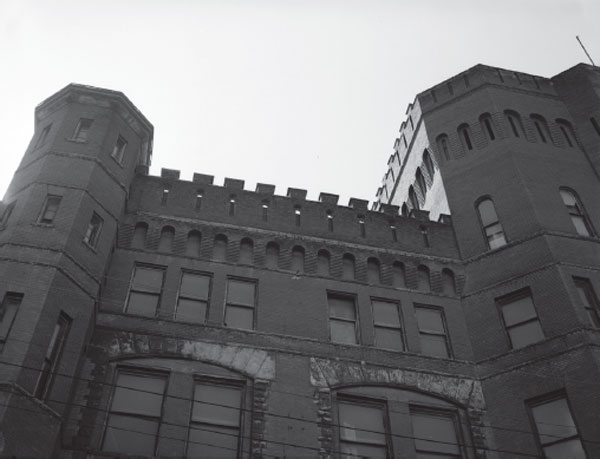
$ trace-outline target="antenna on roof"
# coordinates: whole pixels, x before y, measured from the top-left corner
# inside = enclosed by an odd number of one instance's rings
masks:
[[[596,66],[594,62],[584,46],[579,37],[580,36],[576,36],[576,38],[586,55],[594,67],[595,66]]]

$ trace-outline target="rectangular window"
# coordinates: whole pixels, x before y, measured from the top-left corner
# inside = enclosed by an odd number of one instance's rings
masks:
[[[88,137],[89,131],[93,122],[92,119],[81,118],[78,123],[76,128],[73,134],[72,140],[83,142],[87,141]]]
[[[497,300],[500,307],[505,326],[510,339],[512,348],[517,349],[542,340],[544,339],[544,334],[539,321],[530,292],[527,290],[508,295]]]
[[[134,269],[126,310],[128,313],[154,317],[156,314],[162,289],[164,270],[161,268],[155,268],[143,266],[136,266]]]
[[[390,349],[400,351],[404,351],[404,335],[403,331],[399,304],[392,302],[376,300],[372,300],[374,328],[375,332],[375,346],[381,348]]]
[[[421,352],[426,355],[447,358],[451,357],[450,352],[446,329],[444,313],[442,309],[430,306],[415,306],[416,317],[419,329]]]
[[[99,238],[103,223],[103,219],[95,213],[93,213],[92,217],[89,224],[84,237],[84,242],[88,244],[88,245],[92,247],[96,247]]]
[[[386,409],[384,401],[348,398],[338,398],[339,434],[340,451],[343,458],[356,458],[360,457],[379,458],[390,457],[387,441],[388,433],[386,429],[385,415]]]
[[[49,224],[53,223],[59,207],[62,197],[54,195],[47,195],[46,199],[38,220],[38,223]]]
[[[19,293],[7,292],[0,306],[0,343],[6,341],[17,313],[17,311],[23,299],[23,294]]]
[[[196,274],[189,272],[182,272],[176,312],[176,319],[188,322],[199,323],[204,323],[206,319],[209,295],[211,277],[207,275]]]
[[[40,134],[36,142],[35,147],[36,148],[42,145],[45,141],[49,133],[51,126],[51,124],[47,125],[47,127],[46,125]]]
[[[585,459],[587,457],[585,452],[570,410],[566,397],[563,395],[547,400],[534,402],[529,404],[538,440],[544,455],[544,457],[551,458]]]
[[[227,284],[227,299],[226,303],[224,324],[229,327],[236,328],[247,329],[251,330],[254,329],[254,316],[256,289],[256,282],[251,280],[232,279],[228,279]]]
[[[49,343],[46,352],[35,390],[35,397],[39,399],[45,399],[50,391],[54,377],[56,373],[56,369],[71,323],[71,319],[65,314],[61,312],[55,326]]]
[[[159,374],[144,374],[132,371],[119,371],[117,377],[108,418],[102,449],[106,451],[137,456],[153,456],[160,424],[163,399],[166,386],[167,377]]]
[[[119,135],[115,145],[113,148],[113,151],[111,155],[118,163],[122,163],[122,162],[127,145],[127,141],[120,135]]]
[[[234,381],[218,381],[197,381],[195,385],[186,457],[238,457],[239,441],[241,429],[242,385]]]
[[[587,312],[591,323],[596,327],[600,327],[600,303],[591,283],[589,279],[574,277],[573,279],[579,295],[579,297]]]
[[[421,407],[416,407],[410,406],[410,415],[417,459],[423,459],[436,457],[445,458],[459,458],[463,457],[460,450],[458,434],[456,426],[456,418],[455,413]]]
[[[332,342],[348,344],[359,344],[357,333],[357,318],[355,300],[354,296],[349,296],[329,293],[328,297],[329,315],[330,339]]]

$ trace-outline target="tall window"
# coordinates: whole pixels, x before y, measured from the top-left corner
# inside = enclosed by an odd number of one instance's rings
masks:
[[[511,129],[512,134],[516,137],[524,137],[524,129],[522,121],[520,116],[517,112],[510,110],[506,110],[504,113],[509,124]]]
[[[430,277],[430,272],[428,268],[424,265],[420,265],[417,270],[417,275],[418,289],[424,292],[428,292],[431,290]]]
[[[291,261],[291,268],[293,272],[299,273],[304,272],[305,251],[303,247],[297,246],[292,248]]]
[[[565,142],[569,147],[573,147],[577,145],[575,134],[571,124],[567,120],[561,119],[557,119],[556,122],[561,132],[563,138]]]
[[[22,293],[7,292],[0,306],[0,343],[4,343],[7,339],[16,316],[18,309],[21,304],[23,297]]]
[[[52,125],[50,124],[46,126],[45,126],[41,133],[40,134],[36,142],[35,147],[36,148],[42,145],[45,141],[49,133],[50,129]]]
[[[587,456],[585,452],[575,423],[572,416],[567,399],[564,395],[559,395],[549,399],[528,404],[534,421],[534,426],[541,449],[543,452],[544,457],[551,459],[560,459],[564,458],[575,459],[586,459]]]
[[[294,205],[295,224],[297,226],[301,226],[301,207],[298,205],[296,205],[295,207]]]
[[[173,242],[175,234],[175,229],[170,226],[166,226],[162,228],[158,246],[158,251],[163,252],[172,252],[173,246]]]
[[[442,290],[445,294],[452,295],[456,295],[456,286],[454,273],[450,269],[444,268],[441,273],[442,281]]]
[[[228,279],[227,284],[227,299],[225,311],[225,317],[224,324],[229,327],[252,330],[254,327],[254,315],[256,296],[256,282],[251,280],[233,279]]]
[[[381,284],[381,265],[378,259],[373,257],[369,257],[367,261],[367,276],[369,284]]]
[[[460,126],[457,130],[460,139],[465,150],[465,151],[473,149],[472,137],[469,125],[465,123]]]
[[[410,406],[410,416],[415,444],[416,456],[419,459],[424,458],[462,458],[461,450],[456,426],[457,420],[454,413],[426,408]]]
[[[262,212],[262,220],[266,222],[267,220],[268,222],[268,217],[269,201],[267,200],[263,200],[261,204]]]
[[[78,123],[72,137],[72,140],[83,142],[87,141],[89,132],[93,121],[92,119],[81,118]]]
[[[588,314],[591,323],[596,327],[600,327],[600,303],[591,283],[589,279],[574,277],[573,279],[580,299]]]
[[[89,246],[94,247],[97,245],[103,223],[103,219],[94,212],[90,221],[84,237],[84,242],[88,244]]]
[[[593,236],[593,230],[585,212],[584,208],[575,192],[569,189],[561,188],[560,190],[560,194],[564,204],[565,205],[570,216],[573,224],[578,234],[585,236]]]
[[[495,249],[506,245],[506,240],[502,226],[498,218],[493,201],[486,197],[477,204],[477,208],[482,228],[486,238],[489,249]]]
[[[552,139],[547,122],[546,122],[545,118],[540,115],[536,114],[531,114],[530,117],[533,122],[538,136],[542,143],[552,143]]]
[[[396,287],[402,287],[402,288],[406,287],[405,270],[404,264],[401,262],[394,262],[393,267],[393,286]]]
[[[244,264],[253,264],[253,252],[254,246],[252,240],[248,238],[243,238],[240,243],[239,259],[239,263]]]
[[[201,241],[201,232],[193,230],[188,233],[186,245],[186,255],[193,257],[200,257]]]
[[[277,269],[279,265],[279,254],[280,250],[278,244],[270,240],[266,247],[266,259],[265,263],[267,268]]]
[[[119,135],[114,147],[111,155],[118,163],[122,163],[127,145],[127,141],[120,135]]]
[[[443,310],[439,308],[428,306],[415,306],[416,317],[419,329],[421,352],[426,355],[446,358],[450,358],[450,353]]]
[[[206,319],[209,297],[211,276],[188,272],[182,272],[176,311],[176,319],[187,322],[204,323]]]
[[[238,456],[241,419],[242,395],[242,386],[235,381],[211,380],[195,382],[193,403],[190,422],[186,457],[203,457],[212,458],[223,457],[230,458]]]
[[[148,224],[144,222],[138,222],[135,227],[133,236],[131,246],[135,248],[141,248],[141,249],[145,248],[146,240],[148,229]]]
[[[321,276],[330,276],[330,253],[326,250],[322,249],[318,251],[317,258],[317,273]]]
[[[351,280],[355,279],[355,257],[351,254],[345,253],[342,258],[342,278],[347,280]]]
[[[227,250],[228,240],[226,236],[221,234],[215,236],[214,240],[213,249],[213,260],[220,261],[226,261],[227,255]]]
[[[126,309],[128,313],[154,317],[158,308],[163,282],[164,269],[144,266],[135,266],[133,274]]]
[[[445,160],[449,160],[450,158],[450,154],[448,136],[445,134],[441,134],[437,137],[436,142],[438,147],[438,151],[442,154]]]
[[[420,192],[422,198],[420,202],[424,203],[426,194],[427,192],[427,185],[424,177],[420,167],[418,167],[416,173],[416,182],[417,188]]]
[[[228,207],[230,216],[234,216],[235,214],[236,196],[237,195],[230,195],[229,200],[229,205]]]
[[[375,332],[375,346],[379,348],[390,349],[400,351],[404,351],[404,336],[400,312],[400,307],[398,303],[378,300],[372,300],[374,328]]]
[[[387,443],[387,435],[385,417],[386,410],[385,403],[380,401],[360,398],[349,398],[338,396],[338,411],[340,431],[339,439],[341,456],[345,458],[357,458],[361,457],[380,458],[390,457],[390,452]]]
[[[328,210],[326,214],[327,216],[327,222],[329,232],[334,230],[334,218],[332,212],[333,211]]]
[[[357,318],[355,300],[354,296],[334,294],[329,293],[328,296],[329,315],[330,337],[331,342],[349,344],[356,344],[359,342],[357,334]]]
[[[142,456],[153,456],[155,449],[161,418],[162,406],[167,378],[163,375],[151,373],[145,374],[138,372],[122,370],[118,372],[102,446],[103,451]]]
[[[479,120],[481,127],[489,141],[494,141],[496,138],[495,127],[491,116],[489,113],[485,113],[480,116]]]
[[[409,188],[409,194],[408,192],[409,201],[411,208],[415,210],[419,210],[420,206],[419,205],[419,201],[413,186],[411,185]]]
[[[527,290],[517,292],[498,299],[497,302],[500,308],[506,329],[513,349],[520,348],[543,340],[544,336],[530,292]]]
[[[428,150],[425,150],[422,157],[423,161],[423,164],[426,172],[429,177],[429,178],[430,183],[433,179],[435,172],[435,167],[432,160]]]
[[[46,199],[38,220],[39,223],[47,224],[51,224],[53,223],[59,208],[62,197],[54,195],[47,195]]]
[[[55,326],[49,343],[47,348],[35,391],[35,397],[39,399],[45,399],[50,391],[54,377],[56,373],[56,367],[64,346],[71,322],[71,318],[61,312]]]
[[[366,233],[365,218],[363,215],[358,215],[358,219],[359,231],[361,237],[366,237]]]

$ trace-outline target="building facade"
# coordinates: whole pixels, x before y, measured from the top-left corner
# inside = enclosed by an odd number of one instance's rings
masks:
[[[163,169],[160,177],[148,175],[152,151],[153,126],[122,93],[79,85],[69,85],[36,107],[34,135],[2,203],[0,229],[0,432],[0,455],[77,458],[122,456],[235,457],[432,457],[493,458],[534,457],[569,458],[600,457],[600,392],[596,387],[600,374],[600,243],[600,70],[581,64],[550,79],[479,65],[418,95],[408,109],[374,205],[356,198],[340,206],[337,194],[321,193],[318,201],[306,200],[306,190],[288,188],[286,196],[274,195],[275,186],[260,183],[251,192],[236,178],[215,186],[212,176],[195,173],[192,181],[179,180],[179,171]]]

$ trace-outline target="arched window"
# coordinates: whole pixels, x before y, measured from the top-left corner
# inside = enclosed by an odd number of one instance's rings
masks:
[[[423,153],[422,159],[426,174],[429,178],[429,182],[432,183],[435,172],[435,168],[433,162],[429,153],[427,149],[425,149]]]
[[[342,278],[348,280],[355,280],[355,257],[351,254],[343,254],[342,261]]]
[[[319,275],[324,276],[330,276],[330,253],[326,250],[322,249],[318,251],[317,258],[317,270]]]
[[[373,257],[369,257],[367,261],[367,276],[369,284],[381,284],[381,272],[380,263],[378,259]]]
[[[530,117],[535,127],[538,137],[542,143],[552,143],[552,139],[547,122],[546,122],[545,118],[538,114],[531,114]]]
[[[574,131],[571,124],[567,120],[561,119],[557,119],[556,122],[560,130],[564,140],[567,145],[572,148],[576,146],[577,142]]]
[[[294,246],[292,250],[291,269],[295,272],[304,272],[305,252],[304,248],[300,246]]]
[[[186,245],[186,256],[196,257],[200,257],[201,234],[199,231],[193,230],[188,233]]]
[[[418,210],[420,208],[418,199],[414,189],[412,185],[409,188],[409,194],[408,192],[409,199],[412,209]]]
[[[577,195],[573,190],[566,188],[560,188],[560,194],[564,204],[565,205],[570,216],[573,224],[578,234],[585,236],[592,236],[594,233],[593,229],[585,212],[585,210]]]
[[[465,123],[458,126],[457,132],[462,144],[465,151],[469,150],[469,151],[473,149],[472,137],[469,125]]]
[[[239,259],[239,263],[244,264],[253,264],[253,241],[248,238],[243,238],[240,243]]]
[[[424,203],[427,190],[427,186],[422,172],[420,167],[418,167],[416,173],[416,182],[418,189],[420,192],[422,199],[421,198],[422,203]]]
[[[175,231],[173,227],[169,226],[166,226],[162,229],[160,238],[159,243],[158,251],[163,252],[172,252],[172,247],[174,236]]]
[[[220,235],[215,236],[214,240],[213,251],[213,260],[220,261],[226,261],[227,249],[228,240],[226,236],[222,234],[218,234]]]
[[[408,207],[406,203],[403,203],[401,209],[401,215],[404,217],[408,217],[409,213]]]
[[[497,215],[493,201],[489,198],[485,198],[476,205],[479,216],[481,225],[489,248],[494,249],[506,245],[506,241],[503,229]]]
[[[403,262],[394,262],[392,271],[393,275],[393,286],[396,287],[402,287],[402,288],[406,287],[405,272],[405,268]]]
[[[488,140],[493,141],[496,139],[496,135],[494,123],[492,118],[489,113],[483,113],[479,118],[480,125],[486,136]]]
[[[417,270],[417,277],[418,289],[421,291],[428,292],[431,290],[430,283],[430,273],[429,268],[423,265],[420,265]]]
[[[438,148],[438,152],[441,153],[445,160],[450,160],[451,158],[450,153],[448,136],[445,134],[440,134],[436,139],[436,143]]]
[[[446,268],[442,270],[442,287],[443,293],[450,295],[456,295],[455,277],[453,272],[449,269]]]
[[[276,269],[278,268],[279,260],[279,254],[280,250],[278,244],[272,241],[267,243],[266,250],[266,268]]]
[[[135,227],[131,245],[134,248],[145,248],[146,238],[147,238],[148,224],[144,222],[138,222]]]
[[[520,116],[518,113],[512,110],[506,110],[504,113],[509,125],[511,129],[512,134],[516,137],[525,137],[523,124]]]

